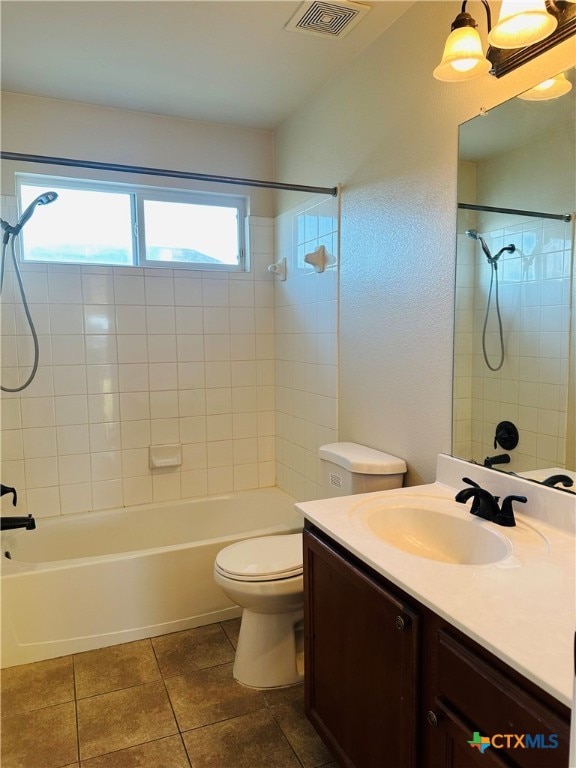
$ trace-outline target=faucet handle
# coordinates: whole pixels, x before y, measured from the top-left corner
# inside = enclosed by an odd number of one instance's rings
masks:
[[[3,484],[0,484],[0,496],[10,493],[14,496],[12,502],[13,506],[16,506],[17,502],[17,493],[16,488],[7,486]]]
[[[478,488],[480,487],[479,484],[472,480],[466,477],[463,477],[462,479],[462,483],[463,482],[474,487]]]
[[[527,503],[527,496],[511,495],[506,497],[502,503],[502,507],[500,512],[497,516],[495,520],[498,524],[507,527],[512,527],[516,525],[512,502],[515,501],[523,503]]]

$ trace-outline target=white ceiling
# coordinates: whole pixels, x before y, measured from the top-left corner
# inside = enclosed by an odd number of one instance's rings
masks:
[[[327,38],[291,32],[283,28],[302,3],[288,0],[177,0],[95,0],[91,1],[5,0],[0,3],[2,24],[1,73],[3,90],[214,122],[273,129],[347,65],[414,3],[397,0],[370,0],[371,11],[343,38]]]

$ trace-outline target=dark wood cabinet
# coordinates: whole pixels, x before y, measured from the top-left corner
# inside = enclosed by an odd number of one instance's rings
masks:
[[[418,615],[411,607],[315,537],[307,534],[305,546],[305,625],[307,629],[306,707],[308,716],[342,765],[369,768],[412,766],[416,764],[414,757],[416,706],[416,670],[419,628]]]
[[[428,760],[423,764],[431,768],[438,766],[453,766],[459,768],[470,765],[505,766],[512,768],[568,768],[569,710],[543,691],[436,616],[429,611],[428,632],[432,645],[430,663],[422,678],[427,681],[423,691],[429,710],[437,718],[437,726],[428,729]],[[478,734],[477,741],[489,735],[493,744],[482,753],[467,743],[473,739],[474,732]],[[471,752],[476,759],[473,763]]]
[[[569,709],[373,570],[307,522],[304,537],[305,621],[306,633],[306,713],[339,762],[344,768],[493,768],[568,768]],[[494,743],[482,751],[468,743],[489,736]]]

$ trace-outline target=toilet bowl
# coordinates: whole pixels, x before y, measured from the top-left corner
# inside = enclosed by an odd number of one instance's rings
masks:
[[[303,588],[302,533],[262,537],[242,541],[224,548],[216,557],[214,568],[214,579],[230,599],[244,609],[233,671],[234,678],[242,684],[257,688],[268,688],[292,685],[303,680],[302,622],[303,616]]]
[[[214,579],[230,599],[244,609],[233,672],[235,679],[245,685],[257,688],[267,688],[293,685],[301,681],[304,673],[303,642],[303,572],[302,533],[243,540],[225,548],[217,555],[214,566]],[[400,487],[406,470],[405,462],[391,455],[352,443],[335,443],[320,447],[319,454],[322,463],[323,493],[324,497],[341,496]]]

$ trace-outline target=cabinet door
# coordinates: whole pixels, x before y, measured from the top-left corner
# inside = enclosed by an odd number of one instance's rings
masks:
[[[306,658],[306,709],[308,716],[342,765],[352,768],[408,768],[415,765],[415,685],[418,620],[412,609],[308,531],[304,534],[304,553]]]
[[[512,768],[564,768],[568,765],[568,724],[551,706],[544,693],[528,686],[511,670],[505,672],[455,638],[450,631],[440,630],[437,636],[437,673],[434,709],[438,722],[431,739],[434,744],[435,758],[431,765],[458,768],[478,765],[508,766]],[[479,750],[467,743],[474,738],[474,733],[478,733],[478,737],[491,737],[493,742],[479,758]]]

